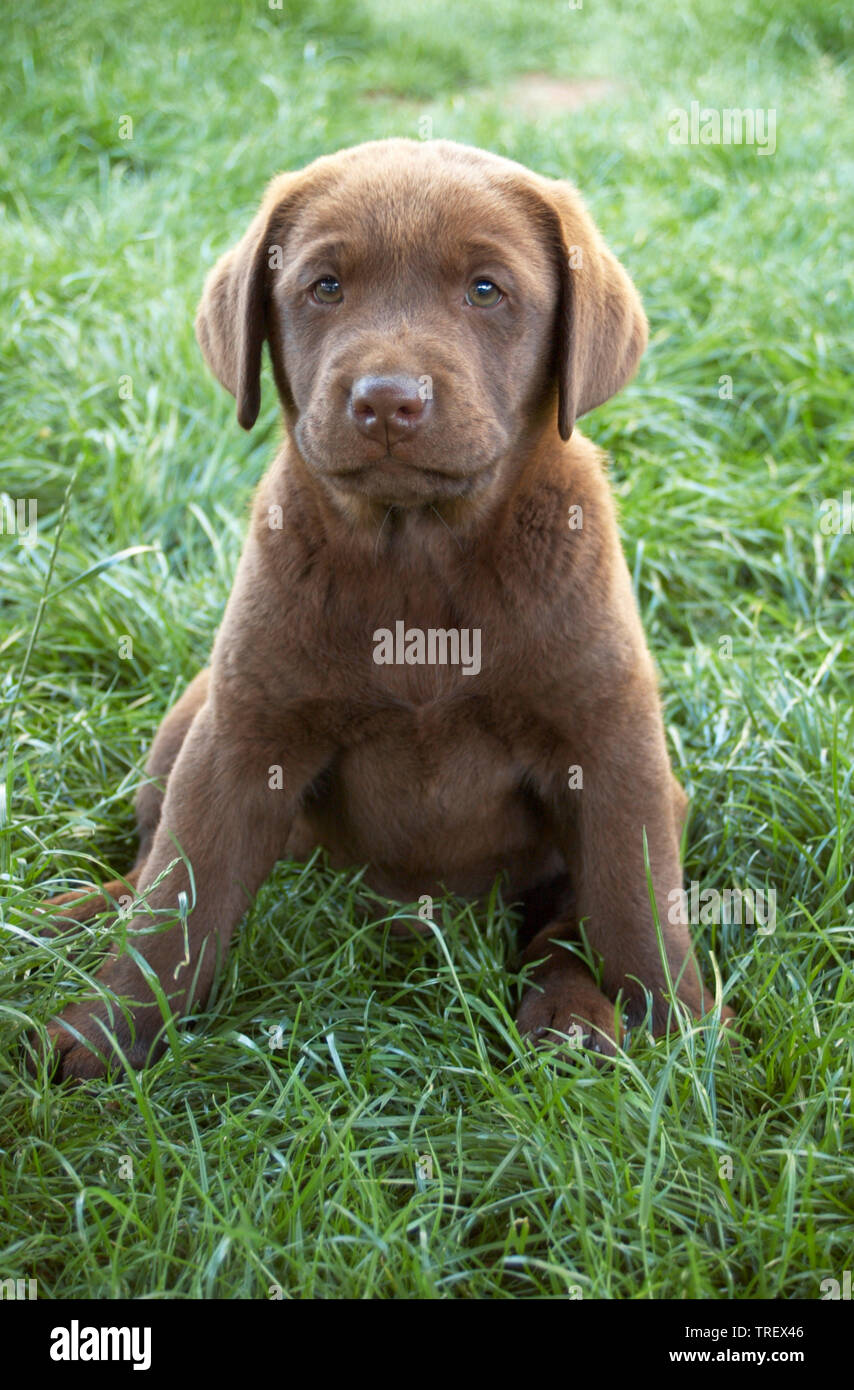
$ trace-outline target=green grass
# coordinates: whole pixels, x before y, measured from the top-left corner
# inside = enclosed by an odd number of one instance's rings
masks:
[[[852,1263],[852,903],[853,536],[820,531],[820,503],[854,487],[851,441],[852,144],[850,11],[841,3],[697,0],[680,7],[483,0],[464,22],[452,0],[285,0],[283,9],[208,0],[150,0],[144,5],[11,2],[2,13],[2,491],[39,502],[38,544],[0,535],[0,728],[10,727],[6,807],[1,816],[0,1277],[37,1277],[42,1297],[265,1297],[274,1283],[288,1295],[811,1298]],[[746,1038],[739,1057],[689,1029],[655,1045],[640,1036],[613,1067],[528,1055],[514,1032],[513,912],[444,903],[440,935],[404,942],[388,936],[390,910],[323,866],[280,865],[244,921],[208,1011],[179,1029],[181,1053],[122,1083],[70,1090],[27,1075],[20,1039],[74,990],[97,959],[98,933],[84,929],[52,946],[37,945],[39,901],[71,879],[126,869],[133,855],[132,795],[147,747],[164,710],[206,657],[231,583],[252,491],[274,449],[278,423],[269,377],[259,426],[246,437],[196,349],[191,320],[206,268],[242,231],[268,177],[325,151],[388,134],[415,135],[427,115],[437,135],[482,145],[576,182],[645,297],[652,342],[635,383],[583,425],[611,454],[627,554],[664,689],[673,760],[693,799],[684,870],[705,887],[765,886],[777,892],[778,930],[767,938],[733,925],[699,928],[703,954],[712,948]],[[669,144],[668,111],[700,105],[777,109],[777,150]],[[612,79],[611,93],[577,111],[524,116],[507,93],[521,72]],[[65,490],[74,477],[67,517],[50,571]],[[118,138],[123,115],[134,119],[133,140]]]

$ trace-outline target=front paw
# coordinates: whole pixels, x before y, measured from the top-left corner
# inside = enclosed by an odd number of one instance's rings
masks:
[[[49,1024],[46,1030],[49,1048],[48,1067],[52,1081],[100,1079],[109,1073],[121,1074],[126,1065],[136,1070],[144,1068],[158,1058],[166,1048],[162,1035],[162,1018],[158,1009],[139,1011],[131,1011],[128,1018],[115,1002],[110,1012],[103,1003],[93,1001],[71,1005]]]
[[[51,1019],[46,1029],[48,1051],[47,1066],[52,1079],[58,1082],[69,1078],[88,1080],[102,1077],[109,1073],[121,1074],[125,1067],[142,1069],[158,1058],[165,1049],[163,1015],[136,967],[125,957],[108,962],[99,974],[98,981],[105,989],[106,996],[92,996],[69,1005],[56,1017]],[[31,1055],[41,1057],[43,1045],[35,1035],[29,1038]]]
[[[536,1046],[554,1048],[564,1055],[576,1055],[583,1049],[596,1053],[601,1057],[614,1057],[617,1052],[618,1040],[615,1030],[615,1009],[613,1003],[598,991],[591,980],[589,984],[567,979],[564,972],[556,971],[529,988],[523,996],[517,1015],[517,1029]]]

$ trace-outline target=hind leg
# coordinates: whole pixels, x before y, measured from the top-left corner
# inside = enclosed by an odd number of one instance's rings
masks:
[[[673,812],[677,835],[681,836],[687,820],[690,804],[689,798],[678,780],[673,775],[671,787]]]
[[[153,742],[145,768],[148,780],[138,791],[135,803],[140,840],[140,844],[134,871],[138,874],[146,862],[159,822],[168,778],[195,717],[207,701],[210,673],[207,667],[197,675],[161,723]]]
[[[57,914],[53,929],[61,929],[63,922],[73,921],[86,922],[108,911],[137,885],[145,865],[159,821],[168,777],[196,715],[206,702],[209,682],[209,669],[204,669],[195,678],[163,720],[154,739],[145,768],[148,780],[139,790],[135,802],[140,844],[135,864],[125,877],[108,883],[99,891],[96,887],[77,889],[48,900],[42,905],[42,910]]]

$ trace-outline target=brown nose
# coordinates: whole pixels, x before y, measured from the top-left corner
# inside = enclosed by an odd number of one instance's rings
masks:
[[[417,379],[407,376],[366,376],[355,381],[351,389],[348,410],[357,428],[368,437],[390,445],[412,436],[428,416],[431,403],[430,399],[425,399]]]

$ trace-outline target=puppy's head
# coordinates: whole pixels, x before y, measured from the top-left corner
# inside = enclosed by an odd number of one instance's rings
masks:
[[[508,160],[460,144],[393,139],[357,146],[275,179],[246,235],[210,272],[197,316],[197,336],[214,375],[236,397],[239,422],[250,429],[259,413],[261,352],[266,339],[287,421],[303,459],[325,486],[337,494],[406,507],[481,495],[498,487],[538,432],[554,427],[568,440],[576,418],[612,396],[630,378],[646,343],[646,321],[637,295],[625,272],[604,244],[573,187],[538,176]]]

